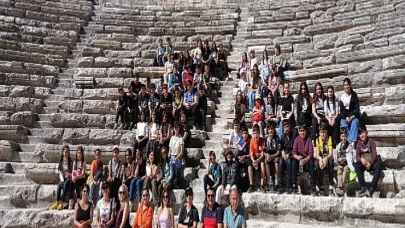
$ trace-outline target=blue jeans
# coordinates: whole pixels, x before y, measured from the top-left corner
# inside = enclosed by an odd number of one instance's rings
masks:
[[[140,204],[141,200],[141,196],[144,182],[144,179],[138,178],[134,178],[131,182],[130,186],[130,190],[129,194],[130,200],[131,201],[133,200],[135,196],[135,192],[136,192],[138,201]]]
[[[71,180],[67,178],[64,182],[60,182],[57,187],[57,202],[64,201],[66,196],[69,191],[71,199],[73,194],[73,189],[72,182]]]
[[[175,162],[174,159],[177,156],[171,156],[171,163],[173,170],[174,177],[178,177],[180,173],[179,170],[181,170],[182,166],[182,159],[180,159]]]
[[[88,186],[90,187],[89,192],[90,190],[89,195],[89,201],[95,204],[96,205],[100,198],[99,189],[100,191],[102,183],[100,181],[99,185],[96,186],[94,183],[92,183]],[[94,191],[98,192],[97,193],[95,200],[94,198]]]
[[[214,180],[213,180],[208,176],[210,175],[205,174],[207,175],[204,175],[203,183],[204,185],[204,191],[206,196],[208,190],[208,186],[211,187],[213,187],[215,184]],[[215,190],[216,192],[216,188],[214,188]]]
[[[255,104],[256,92],[257,91],[249,91],[249,111],[252,112]]]
[[[350,124],[345,120],[347,119],[342,119],[340,120],[340,124],[342,128],[346,128],[346,129],[348,133],[348,141],[351,142],[357,142],[358,134],[358,128],[359,122],[358,118],[356,118],[352,120]]]
[[[290,120],[289,118],[291,132],[292,130],[293,132],[296,125],[296,123],[294,115],[291,115]],[[284,134],[283,129],[283,121],[280,121],[279,124],[279,137],[280,139],[283,135]]]

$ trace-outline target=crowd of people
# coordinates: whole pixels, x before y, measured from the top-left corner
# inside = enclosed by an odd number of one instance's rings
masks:
[[[344,92],[340,98],[335,97],[334,86],[328,86],[326,96],[321,83],[317,83],[312,98],[305,81],[300,84],[297,100],[293,98],[289,83],[282,80],[288,64],[281,55],[280,47],[275,45],[273,57],[268,57],[267,50],[263,51],[262,61],[258,61],[253,50],[250,54],[250,62],[244,52],[239,71],[240,78],[235,101],[233,127],[223,154],[226,162],[218,163],[214,150],[209,153],[207,172],[203,179],[203,186],[205,194],[205,205],[200,214],[193,204],[193,191],[184,180],[183,169],[185,165],[184,156],[191,143],[191,128],[206,130],[207,97],[215,86],[211,82],[211,72],[214,67],[220,67],[227,73],[226,55],[221,44],[218,50],[214,41],[209,49],[208,41],[197,41],[197,48],[191,52],[176,53],[176,62],[174,48],[169,38],[165,48],[160,39],[154,64],[166,67],[157,86],[147,78],[146,83],[140,83],[138,73],[128,87],[128,94],[123,88],[119,88],[116,110],[116,123],[114,128],[135,130],[133,148],[125,150],[125,161],[119,159],[120,148],[113,148],[111,160],[105,166],[101,160],[102,150],[96,148],[89,175],[86,174],[86,165],[83,146],[77,147],[75,159],[71,159],[69,146],[63,146],[59,163],[59,181],[57,188],[56,201],[50,209],[64,210],[65,197],[70,196],[69,208],[74,209],[74,227],[90,227],[95,212],[97,227],[152,227],[154,207],[158,207],[158,227],[174,227],[174,218],[170,197],[173,189],[185,189],[186,204],[180,210],[178,227],[196,227],[200,221],[206,227],[246,227],[245,211],[239,205],[239,191],[257,191],[293,194],[298,193],[297,174],[306,171],[310,175],[311,195],[344,195],[344,185],[357,176],[360,187],[358,196],[373,196],[381,170],[381,159],[377,154],[375,142],[369,138],[366,127],[359,124],[359,101],[349,78],[344,79]],[[137,214],[130,225],[129,217],[135,198],[138,202]],[[364,177],[365,170],[373,174],[372,186],[367,189]],[[229,195],[230,205],[223,211],[220,204],[223,195]],[[323,189],[323,173],[328,173],[329,185],[328,192]],[[247,113],[251,113],[253,135],[249,135]],[[334,157],[337,157],[337,184],[334,183]],[[254,176],[260,176],[257,188]],[[74,191],[78,200],[74,204]],[[333,156],[333,149],[339,152]],[[278,93],[282,83],[282,93]],[[284,171],[287,177],[284,184]],[[190,118],[193,123],[189,125]]]

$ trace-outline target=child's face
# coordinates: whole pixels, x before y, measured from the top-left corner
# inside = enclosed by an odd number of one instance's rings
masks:
[[[288,134],[290,131],[290,125],[286,125],[283,127],[284,133],[284,134]]]
[[[198,75],[201,71],[201,69],[200,68],[196,68],[196,72]]]
[[[161,46],[163,42],[161,41],[163,40],[159,40],[158,42],[160,46]]]
[[[251,52],[250,55],[251,58],[254,58],[255,56],[255,52]]]
[[[365,141],[367,138],[367,132],[366,131],[362,131],[359,135],[359,137],[361,141]]]
[[[122,89],[120,92],[119,90],[119,95],[122,97],[124,95],[124,91]]]
[[[65,148],[63,154],[65,158],[69,157],[69,152],[70,154],[69,149]]]
[[[243,134],[243,138],[245,142],[248,140],[248,132],[244,131]]]
[[[209,67],[207,66],[203,67],[205,68],[205,72],[209,72]]]
[[[235,131],[239,131],[239,124],[234,124],[234,129]]]
[[[261,100],[260,99],[256,99],[255,102],[256,105],[260,106],[261,104]]]
[[[260,132],[257,130],[256,129],[253,133],[253,138],[256,140],[254,141],[258,141],[260,136]]]
[[[326,130],[322,130],[318,132],[320,133],[319,134],[322,140],[325,141],[326,141],[327,137],[327,131]]]
[[[204,95],[204,90],[202,89],[199,90],[199,95],[202,96]]]
[[[117,159],[119,155],[119,151],[118,150],[114,150],[113,152],[113,156],[116,160]]]
[[[347,134],[345,133],[344,133],[340,134],[340,136],[341,142],[346,143],[347,141]]]
[[[268,132],[269,136],[272,135],[270,136],[274,136],[275,130],[275,129],[271,127],[271,128],[268,129]]]

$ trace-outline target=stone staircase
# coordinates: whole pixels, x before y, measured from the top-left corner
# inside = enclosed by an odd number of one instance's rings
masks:
[[[367,227],[371,226],[392,227],[404,227],[405,184],[403,176],[404,130],[404,78],[403,61],[404,25],[402,17],[405,8],[401,1],[336,0],[332,1],[256,1],[244,4],[184,5],[148,5],[144,4],[122,5],[107,3],[102,7],[85,0],[40,1],[36,0],[1,0],[0,5],[0,227],[72,227],[72,211],[51,211],[47,209],[55,198],[58,159],[63,144],[68,144],[74,152],[76,145],[84,145],[86,160],[91,162],[93,151],[98,147],[103,149],[102,160],[107,163],[111,156],[107,153],[117,144],[122,151],[131,146],[132,131],[112,131],[117,86],[127,87],[135,72],[140,72],[142,78],[161,76],[163,68],[151,67],[155,44],[158,38],[171,37],[177,51],[194,48],[196,38],[215,40],[230,49],[229,64],[234,80],[243,51],[256,50],[258,58],[265,47],[272,53],[274,44],[278,44],[293,67],[286,77],[292,84],[292,90],[296,92],[300,82],[306,80],[312,90],[317,80],[326,85],[334,85],[339,95],[343,91],[342,82],[344,77],[350,77],[361,100],[362,121],[367,124],[370,134],[378,142],[378,150],[384,160],[391,168],[384,171],[384,177],[380,180],[378,192],[382,198],[339,198],[281,195],[257,193],[242,195],[241,202],[248,211],[248,227]],[[214,150],[218,159],[222,160],[222,150],[233,114],[234,92],[237,81],[223,82],[217,103],[210,102],[210,121],[213,127],[211,132],[192,131],[193,147],[187,151],[185,176],[195,191],[195,205],[201,211],[204,199],[202,179],[207,170],[208,151]],[[184,201],[183,190],[175,190],[172,197],[175,215]],[[92,88],[83,88],[77,85],[82,78],[91,78]]]

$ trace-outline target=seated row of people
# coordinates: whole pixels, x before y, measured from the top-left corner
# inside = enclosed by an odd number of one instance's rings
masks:
[[[246,87],[242,79],[239,83],[241,90],[237,92],[234,110],[235,118],[239,119],[241,124],[245,127],[246,121],[246,113],[251,112],[251,117],[253,124],[259,124],[261,136],[264,137],[265,133],[264,128],[265,123],[272,121],[279,125],[279,135],[283,136],[282,125],[282,120],[289,120],[292,128],[304,124],[308,127],[312,127],[310,130],[310,135],[315,145],[318,135],[318,128],[321,123],[325,123],[328,127],[329,134],[332,138],[333,149],[339,142],[339,131],[340,127],[346,128],[349,135],[348,140],[353,144],[357,142],[357,129],[359,125],[360,110],[358,97],[356,92],[352,89],[352,85],[349,78],[345,78],[343,83],[345,92],[341,95],[340,99],[336,98],[333,86],[329,86],[327,90],[327,95],[324,94],[322,83],[316,83],[313,98],[311,98],[306,82],[301,82],[297,100],[294,99],[291,92],[289,83],[285,82],[283,86],[283,93],[281,97],[278,93],[279,83],[279,79],[276,80],[276,86],[272,89],[272,77],[278,77],[272,74],[269,79],[270,90],[267,94],[264,90],[259,87],[252,87],[249,92],[249,95],[246,94]],[[252,85],[256,85],[253,79]],[[298,135],[297,130],[294,135]]]
[[[358,192],[359,196],[372,196],[377,186],[377,182],[381,172],[381,160],[377,154],[375,142],[367,136],[366,126],[359,127],[358,132],[359,142],[354,146],[348,139],[348,133],[345,127],[340,129],[340,142],[337,146],[337,163],[338,167],[337,178],[338,182],[336,188],[334,182],[334,160],[332,140],[328,133],[328,126],[322,122],[319,127],[319,136],[314,144],[308,133],[308,128],[303,124],[298,127],[298,137],[293,134],[290,121],[284,120],[282,124],[283,133],[281,137],[277,135],[274,124],[269,124],[267,128],[268,135],[264,138],[260,137],[259,125],[253,125],[253,136],[249,136],[248,129],[240,130],[240,120],[234,119],[234,129],[230,134],[228,146],[225,150],[226,161],[233,158],[237,159],[233,171],[240,170],[239,174],[233,176],[243,177],[247,174],[249,186],[248,192],[254,191],[254,174],[256,170],[260,175],[260,186],[257,190],[284,193],[283,172],[287,171],[287,179],[286,188],[288,194],[298,192],[297,179],[297,173],[305,171],[309,172],[312,195],[344,195],[344,185],[348,182],[350,171],[356,174],[361,188]],[[213,177],[211,181],[208,176],[204,177],[204,188],[208,185],[218,189],[222,177],[222,187],[232,183],[238,187],[242,186],[240,178],[235,178],[230,181],[224,178],[230,174],[225,172],[220,174],[221,167],[210,158],[210,166],[216,168],[210,168],[210,173]],[[374,177],[370,189],[365,189],[364,170],[370,171]],[[323,189],[323,172],[328,173],[329,187],[328,194]],[[221,195],[222,188],[217,194],[217,200]]]
[[[157,93],[155,84],[151,84],[149,93],[147,90],[146,85],[139,83],[139,76],[135,76],[135,79],[129,88],[127,94],[121,86],[118,90],[118,99],[116,109],[116,116],[114,129],[127,129],[131,130],[137,127],[139,122],[144,123],[144,124],[153,121],[153,114],[157,115],[155,120],[157,124],[161,124],[163,118],[166,114],[167,121],[172,124],[175,121],[179,121],[181,111],[185,111],[186,117],[190,118],[193,117],[193,124],[197,129],[206,130],[206,118],[208,106],[208,99],[206,95],[206,87],[201,85],[195,88],[192,80],[186,81],[186,89],[183,94],[180,89],[175,87],[174,94],[169,92],[169,87],[165,84],[161,85],[162,90],[161,94]],[[118,127],[118,121],[121,120],[122,125]]]

